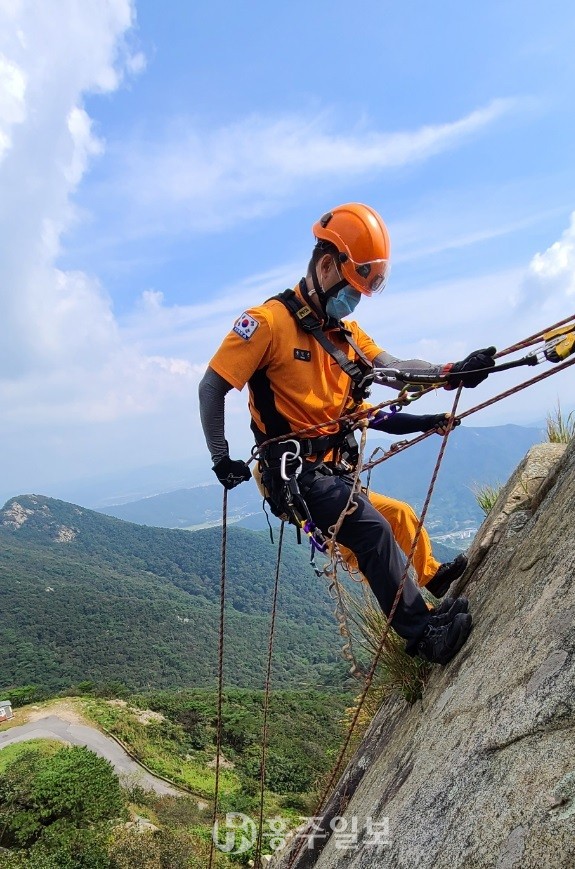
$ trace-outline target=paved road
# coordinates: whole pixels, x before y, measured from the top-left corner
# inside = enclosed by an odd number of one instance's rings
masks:
[[[11,728],[0,733],[0,749],[10,744],[38,738],[50,738],[76,745],[86,746],[97,754],[110,761],[119,777],[125,781],[135,782],[148,790],[153,790],[159,794],[180,795],[179,791],[147,772],[137,763],[112,739],[103,734],[95,728],[83,725],[72,724],[56,716],[51,715],[34,722]]]

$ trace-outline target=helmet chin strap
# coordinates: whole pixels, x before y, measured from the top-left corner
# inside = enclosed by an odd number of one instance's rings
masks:
[[[313,285],[318,297],[318,300],[324,313],[327,318],[326,306],[329,299],[336,295],[342,289],[349,286],[348,282],[343,278],[326,291],[320,284],[317,274],[317,268],[313,268],[311,274]],[[340,275],[339,271],[336,264],[336,269]]]

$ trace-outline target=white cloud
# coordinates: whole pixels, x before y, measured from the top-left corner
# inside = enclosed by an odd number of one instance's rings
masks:
[[[420,211],[414,220],[392,226],[393,248],[393,265],[433,256],[450,251],[455,251],[481,244],[528,229],[557,214],[558,209],[535,213],[519,219],[507,219],[505,215],[486,214],[474,199],[472,208],[465,207],[469,203],[460,203],[458,208],[453,208],[448,216],[436,209],[431,213],[425,214]],[[453,213],[457,213],[457,221],[454,226]]]
[[[0,390],[6,422],[47,422],[60,412],[62,421],[141,411],[151,403],[135,394],[144,391],[142,369],[147,363],[136,351],[125,346],[113,313],[111,300],[98,281],[81,272],[66,272],[56,266],[62,234],[76,218],[71,198],[92,160],[101,153],[105,144],[93,134],[91,120],[83,104],[84,94],[117,89],[130,57],[125,38],[134,20],[132,0],[49,0],[40,4],[0,4],[0,145],[5,146],[0,166],[0,256],[3,272],[0,284]],[[125,408],[121,400],[121,386],[125,377]],[[141,58],[134,63],[140,69],[143,63]],[[165,377],[174,371],[168,366]]]
[[[15,466],[51,465],[54,477],[69,465],[75,470],[146,461],[153,442],[165,451],[197,453],[206,461],[195,405],[195,387],[211,354],[240,311],[290,284],[302,265],[288,264],[222,288],[202,304],[170,306],[158,290],[148,289],[135,309],[118,319],[107,291],[94,276],[58,267],[62,235],[78,220],[73,197],[92,163],[107,146],[85,109],[84,95],[118,89],[124,76],[143,70],[146,59],[127,48],[134,12],[131,0],[45,0],[41,3],[0,1],[0,259],[0,399],[4,424],[0,447]],[[188,225],[203,229],[268,211],[312,179],[329,179],[416,163],[464,142],[515,109],[514,101],[497,101],[454,122],[425,127],[409,133],[381,133],[360,128],[345,137],[331,131],[329,118],[250,119],[207,136],[186,126],[173,140],[130,155],[136,170],[129,178],[134,196],[138,187],[161,224],[167,213],[174,222],[187,214]],[[514,319],[513,338],[519,337],[536,308],[534,285],[524,289],[522,274],[505,274],[447,286],[430,287],[402,297],[385,296],[379,307],[362,305],[369,331],[395,351],[442,358],[469,349],[473,338],[498,342],[505,317]],[[557,297],[571,293],[573,274],[573,229],[533,263],[531,278],[540,282],[540,296],[553,283]],[[245,419],[245,396],[231,395],[228,403],[231,420]],[[247,449],[249,434],[233,424],[233,436]],[[411,331],[406,328],[405,306],[410,310]],[[469,335],[469,322],[477,322],[474,336]]]
[[[26,79],[22,70],[5,56],[0,53],[0,162],[12,143],[11,127],[22,122],[25,116],[25,101]]]
[[[396,292],[391,287],[381,299],[381,305],[370,312],[369,322],[372,333],[398,336],[399,347],[389,339],[389,349],[399,355],[419,356],[440,361],[445,357],[454,358],[468,351],[471,345],[495,344],[501,350],[575,313],[573,298],[575,291],[575,211],[571,216],[570,225],[562,234],[560,239],[542,253],[536,253],[525,266],[495,271],[485,270],[474,276],[424,285],[410,291]],[[405,310],[410,310],[410,316],[406,321]]]
[[[70,111],[67,121],[68,130],[72,139],[73,149],[69,165],[65,171],[65,176],[71,187],[75,187],[80,181],[86,170],[91,157],[101,154],[104,149],[104,143],[96,138],[92,133],[92,121],[84,109],[75,105]]]
[[[554,243],[543,253],[537,253],[533,258],[530,264],[530,272],[547,294],[575,296],[575,211],[571,216],[571,224],[563,233],[560,240]]]
[[[210,132],[184,120],[169,131],[169,140],[134,142],[127,149],[113,186],[122,186],[129,200],[138,202],[141,222],[148,220],[148,231],[159,231],[162,225],[171,227],[185,215],[187,228],[198,230],[220,229],[241,219],[252,218],[273,211],[311,179],[317,182],[343,175],[350,177],[415,164],[459,146],[523,104],[520,100],[498,99],[456,121],[422,127],[408,132],[380,132],[361,127],[346,135],[334,132],[329,114],[275,118],[252,116],[237,123]]]
[[[302,264],[291,264],[251,276],[232,285],[224,287],[217,296],[187,305],[166,305],[163,292],[148,290],[143,292],[135,309],[121,320],[122,331],[126,340],[150,353],[160,350],[170,355],[176,352],[188,355],[193,352],[195,360],[206,359],[212,355],[214,341],[232,326],[239,313],[248,306],[256,304],[293,283],[294,274],[298,274]]]
[[[164,357],[155,346],[145,353],[118,324],[110,297],[97,279],[79,271],[66,271],[57,266],[62,236],[78,218],[73,197],[92,161],[100,155],[106,144],[96,135],[84,104],[84,95],[117,89],[126,71],[131,75],[145,66],[142,56],[132,59],[126,43],[134,14],[132,0],[45,0],[41,4],[0,2],[0,260],[3,264],[0,285],[0,403],[2,407],[1,450],[6,459],[2,477],[5,488],[40,487],[48,480],[98,472],[98,468],[149,461],[149,438],[169,451],[191,426],[190,394],[200,375],[200,367],[169,352]],[[170,424],[168,408],[178,407],[173,428]]]

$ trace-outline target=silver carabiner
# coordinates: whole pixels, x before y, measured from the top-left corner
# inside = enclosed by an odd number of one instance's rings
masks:
[[[291,475],[297,477],[301,471],[304,462],[300,456],[300,451],[301,447],[300,442],[294,439],[290,439],[285,441],[281,442],[282,446],[290,443],[295,445],[295,450],[292,452],[288,450],[282,454],[280,465],[280,473],[283,480],[288,481]],[[291,461],[299,459],[297,469],[292,474],[288,475],[286,467],[288,461]]]
[[[378,367],[374,366],[370,372],[374,383],[383,384],[393,383],[394,381],[398,381],[402,382],[401,377],[401,373],[398,369]]]

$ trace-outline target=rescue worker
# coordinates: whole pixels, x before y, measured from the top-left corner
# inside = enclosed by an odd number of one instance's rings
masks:
[[[230,458],[224,425],[225,394],[234,387],[240,390],[248,383],[251,426],[257,445],[264,445],[259,455],[261,475],[272,507],[279,514],[292,511],[308,516],[324,535],[336,524],[349,499],[351,483],[350,473],[358,459],[357,441],[345,426],[335,433],[331,421],[362,406],[373,365],[429,375],[449,388],[474,387],[485,379],[494,363],[495,347],[475,351],[460,362],[437,365],[421,360],[400,360],[382,349],[355,322],[347,320],[363,296],[370,297],[382,291],[389,275],[390,243],[387,229],[379,213],[361,203],[348,203],[325,214],[312,226],[316,242],[306,275],[294,288],[242,313],[209,364],[199,390],[202,423],[216,478],[229,490],[252,476],[246,462]],[[354,496],[356,508],[343,519],[336,541],[351,552],[385,614],[389,614],[404,572],[405,560],[389,522],[362,492]],[[448,598],[430,612],[414,580],[407,577],[394,615],[393,627],[406,642],[406,652],[444,665],[459,651],[470,633],[472,622],[465,598]],[[380,411],[369,423],[382,428],[386,414]],[[311,437],[293,435],[309,426],[318,426]],[[399,380],[390,384],[400,390],[404,384]]]

